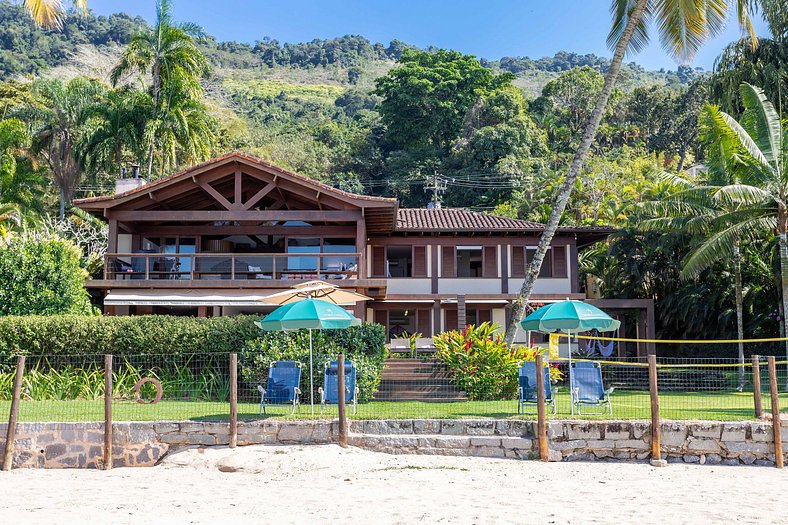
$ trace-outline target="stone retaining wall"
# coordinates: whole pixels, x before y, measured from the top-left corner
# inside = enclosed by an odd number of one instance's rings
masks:
[[[354,420],[350,422],[349,444],[363,448],[390,453],[461,455],[523,459],[535,459],[538,455],[534,421],[510,419],[501,420],[481,419],[476,420]],[[773,465],[774,459],[771,424],[763,422],[664,422],[661,427],[663,457],[669,461],[682,461],[688,463]],[[551,460],[646,460],[650,455],[650,423],[645,421],[574,421],[549,421],[547,428]],[[13,467],[64,468],[101,468],[103,464],[103,423],[21,423],[18,427]],[[114,423],[113,466],[152,466],[169,451],[189,446],[227,445],[229,441],[229,426],[227,422],[162,422]],[[262,420],[238,423],[238,444],[324,444],[336,442],[338,427],[336,420],[290,421]],[[0,424],[0,451],[4,445],[7,424]],[[783,428],[784,450],[788,450],[788,428]]]

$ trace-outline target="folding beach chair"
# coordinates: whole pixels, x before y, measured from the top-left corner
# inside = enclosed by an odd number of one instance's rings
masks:
[[[321,397],[321,414],[327,404],[334,404],[338,403],[338,361],[325,362],[324,369],[324,377],[323,386],[318,389]],[[359,389],[356,383],[356,369],[352,361],[345,361],[345,402],[353,404],[353,412],[355,415],[357,408],[357,400]]]
[[[302,393],[299,387],[301,375],[302,363],[293,361],[275,361],[270,363],[267,386],[258,385],[258,390],[261,394],[260,409],[260,414],[266,413],[265,406],[271,404],[288,404],[292,403],[292,413],[294,413],[297,406],[300,413],[300,404],[299,395]]]
[[[518,413],[524,413],[526,404],[531,404],[536,405],[538,402],[536,377],[536,363],[533,361],[525,361],[518,364],[518,378],[519,382],[518,393]],[[546,404],[552,407],[552,413],[555,414],[557,410],[554,394],[550,380],[549,366],[543,368],[544,380],[545,400]]]
[[[570,380],[570,390],[571,402],[577,411],[577,414],[581,414],[581,406],[586,405],[590,405],[604,408],[606,405],[609,415],[612,415],[612,405],[610,399],[610,395],[615,388],[604,389],[600,362],[582,361],[576,361],[571,363]]]

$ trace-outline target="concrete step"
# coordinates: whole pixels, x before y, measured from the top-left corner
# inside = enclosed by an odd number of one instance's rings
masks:
[[[350,445],[365,449],[388,453],[401,454],[405,453],[418,454],[469,456],[522,459],[533,459],[536,445],[533,440],[519,437],[495,436],[446,435],[434,434],[413,434],[409,435],[401,434],[393,435],[352,433],[347,437]]]

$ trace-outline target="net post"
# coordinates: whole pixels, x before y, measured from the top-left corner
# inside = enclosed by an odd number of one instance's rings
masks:
[[[537,402],[537,434],[540,458],[545,462],[549,461],[549,454],[547,441],[546,422],[545,390],[543,364],[543,356],[539,353],[535,355]]]
[[[230,426],[229,447],[234,449],[237,445],[237,398],[238,392],[237,369],[238,360],[237,353],[230,353],[230,390],[229,394],[230,408]]]
[[[13,463],[14,445],[16,434],[20,396],[25,364],[25,356],[18,356],[10,410],[7,430],[2,471],[10,471]]]
[[[775,459],[775,466],[778,468],[784,468],[784,460],[782,442],[780,414],[778,386],[776,368],[776,361],[774,356],[768,356],[768,369],[770,385],[771,405],[771,409],[773,432]]]
[[[339,446],[343,448],[347,448],[347,428],[346,409],[345,386],[345,363],[344,354],[340,353],[338,356],[337,383],[338,397],[338,408],[339,430],[338,438]]]
[[[113,376],[112,378],[113,356],[110,354],[106,354],[104,362],[105,387],[104,392],[104,463],[103,467],[105,471],[112,468],[113,428],[112,403]]]
[[[666,462],[661,459],[660,423],[659,406],[657,363],[656,354],[650,354],[647,356],[648,362],[648,370],[650,394],[651,416],[651,459],[650,464],[653,466],[665,466]]]
[[[760,419],[763,415],[761,384],[760,365],[760,355],[752,355],[752,375],[753,387],[754,403],[755,417]]]

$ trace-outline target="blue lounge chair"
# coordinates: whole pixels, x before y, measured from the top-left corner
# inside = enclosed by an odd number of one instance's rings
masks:
[[[274,361],[269,365],[268,381],[265,389],[262,385],[258,385],[258,390],[261,394],[260,409],[260,414],[266,413],[265,406],[271,404],[288,404],[292,403],[292,413],[294,413],[297,406],[300,413],[300,404],[299,395],[302,393],[299,387],[301,375],[302,363],[293,361]]]
[[[536,405],[538,402],[536,377],[536,363],[533,361],[525,361],[518,364],[518,378],[519,382],[518,393],[518,413],[525,413],[525,404],[531,404]],[[553,390],[551,384],[549,366],[543,368],[544,378],[545,401],[547,405],[551,406],[553,415],[556,413],[556,404]]]
[[[318,389],[321,397],[321,414],[327,404],[334,404],[338,403],[338,361],[325,362],[324,369],[324,379],[323,386]],[[352,361],[345,361],[345,403],[353,403],[353,412],[355,415],[357,408],[357,398],[359,391],[356,381],[356,369]]]
[[[570,385],[571,404],[577,410],[577,414],[581,414],[581,407],[585,405],[590,405],[604,408],[607,407],[607,412],[612,416],[612,405],[610,399],[610,395],[615,388],[604,389],[600,362],[582,361],[571,362]]]

